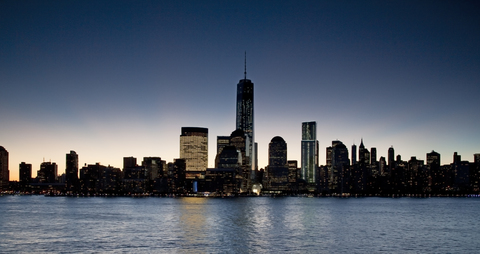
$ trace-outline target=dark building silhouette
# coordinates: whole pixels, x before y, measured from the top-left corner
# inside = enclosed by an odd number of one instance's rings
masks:
[[[267,189],[274,191],[288,191],[288,177],[289,173],[287,161],[287,145],[282,137],[276,136],[271,141],[269,144],[269,155],[268,176],[267,183],[268,181]]]
[[[164,175],[164,171],[166,171],[166,162],[160,159],[162,158],[159,157],[144,157],[142,163],[142,167],[145,168],[146,178],[146,179],[151,180],[153,180]]]
[[[184,194],[186,190],[186,163],[184,159],[174,159],[174,162],[168,164],[169,175],[168,190],[169,193],[178,194]]]
[[[66,155],[65,181],[66,191],[77,191],[79,190],[79,186],[78,169],[79,168],[78,161],[78,156],[75,151],[70,151],[70,153]]]
[[[243,131],[247,139],[246,152],[246,161],[248,166],[253,170],[253,165],[255,156],[254,145],[255,140],[254,137],[254,85],[250,80],[246,78],[246,63],[245,68],[244,79],[241,79],[237,85],[236,115],[236,129],[239,129]]]
[[[361,143],[359,147],[359,162],[364,165],[366,166],[370,165],[370,152],[365,147],[363,143],[363,137],[361,140]]]
[[[230,140],[230,145],[234,146],[241,154],[242,159],[241,170],[240,176],[241,176],[240,192],[248,192],[250,189],[251,181],[250,177],[251,177],[252,168],[248,161],[247,151],[248,147],[248,138],[245,134],[243,130],[238,129],[231,133]]]
[[[123,160],[123,166],[124,170],[126,168],[132,168],[137,166],[137,159],[133,157],[124,157]]]
[[[329,178],[328,182],[330,191],[334,193],[341,193],[350,192],[349,183],[349,168],[350,162],[347,148],[342,142],[337,140],[338,141],[332,141],[332,146],[327,150],[330,150],[330,160],[331,162],[329,166],[328,173]]]
[[[388,149],[388,173],[390,173],[391,172],[394,167],[395,169],[395,154],[393,146]]]
[[[25,162],[21,162],[19,165],[19,184],[22,191],[27,191],[32,180],[32,164],[26,164]]]
[[[122,185],[122,172],[119,168],[115,168],[110,166],[104,166],[97,163],[96,164],[86,165],[80,169],[80,177],[79,181],[80,185],[80,191],[84,194],[115,194],[122,193],[123,186]]]
[[[316,175],[318,166],[318,142],[316,136],[316,122],[312,121],[313,122],[302,122],[302,130],[301,153],[301,176],[308,186],[310,191],[314,191],[316,187],[317,181]]]
[[[298,167],[298,161],[296,160],[289,160],[287,161],[289,174],[288,175],[288,181],[290,186],[290,190],[294,191],[298,191],[298,180],[300,177],[300,170]]]
[[[48,162],[44,162],[40,164],[40,169],[41,170],[37,171],[37,178],[39,183],[56,183],[57,181],[57,175],[58,167],[56,163]]]
[[[351,150],[352,148],[351,155],[351,165],[355,165],[357,162],[357,146],[354,144],[353,143]]]
[[[9,154],[7,150],[2,146],[0,146],[0,191],[7,190],[9,186]]]

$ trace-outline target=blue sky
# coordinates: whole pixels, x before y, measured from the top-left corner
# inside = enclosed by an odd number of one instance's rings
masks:
[[[473,154],[480,152],[479,116],[480,100],[480,4],[475,1],[136,1],[10,1],[0,1],[0,144],[9,151],[11,179],[18,179],[18,164],[23,161],[33,164],[34,176],[43,160],[59,163],[59,173],[65,170],[65,154],[72,150],[78,153],[81,166],[98,162],[122,168],[123,157],[134,156],[140,161],[147,156],[159,156],[167,162],[179,157],[179,138],[181,127],[190,126],[209,128],[209,166],[213,167],[216,147],[216,136],[230,134],[235,128],[236,83],[243,78],[244,52],[247,51],[247,76],[255,85],[255,133],[259,148],[259,163],[261,168],[268,164],[268,144],[274,136],[282,136],[288,144],[288,158],[300,161],[301,122],[317,120],[317,134],[320,145],[320,165],[325,163],[325,149],[334,140],[341,140],[349,147],[363,138],[367,148],[376,147],[379,156],[385,156],[390,145],[406,161],[412,156],[422,159],[433,149],[441,154],[443,164],[451,163],[455,150],[466,160],[473,161]]]

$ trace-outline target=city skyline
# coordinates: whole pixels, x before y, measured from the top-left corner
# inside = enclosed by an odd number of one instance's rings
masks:
[[[235,128],[235,109],[236,83],[243,78],[244,52],[248,53],[248,76],[255,84],[255,140],[258,144],[259,169],[268,165],[268,144],[273,137],[281,136],[289,146],[287,159],[301,161],[301,122],[316,121],[319,146],[319,165],[325,165],[325,149],[334,140],[340,140],[349,148],[363,139],[366,148],[376,147],[378,160],[392,146],[404,160],[414,156],[423,161],[432,149],[441,154],[441,164],[451,164],[453,152],[457,152],[464,160],[473,161],[473,154],[479,153],[478,117],[480,82],[480,63],[479,6],[474,2],[372,2],[354,3],[347,1],[319,3],[315,1],[250,2],[234,3],[216,1],[205,3],[187,1],[182,4],[164,1],[135,3],[126,1],[84,2],[80,1],[56,2],[5,1],[0,4],[0,20],[3,39],[0,43],[0,81],[3,90],[0,94],[0,143],[9,153],[10,180],[18,180],[20,162],[31,164],[34,176],[43,161],[57,162],[59,174],[65,170],[65,153],[72,150],[78,154],[79,165],[99,163],[121,168],[123,157],[140,157],[157,156],[168,162],[180,157],[178,136],[183,126],[198,126],[210,129],[208,167],[214,167],[216,136],[229,135]]]

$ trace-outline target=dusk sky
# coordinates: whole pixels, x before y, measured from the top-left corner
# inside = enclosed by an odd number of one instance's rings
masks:
[[[320,152],[320,164],[325,165],[326,148],[334,140],[341,140],[350,150],[352,143],[359,145],[362,137],[367,148],[376,147],[379,155],[385,157],[390,146],[407,161],[412,155],[423,160],[432,149],[440,153],[442,165],[451,163],[455,151],[465,160],[473,161],[473,153],[480,153],[480,2],[476,1],[85,1],[6,1],[0,2],[0,143],[9,153],[10,180],[17,180],[19,163],[31,163],[34,178],[42,160],[57,162],[59,175],[65,171],[65,155],[71,150],[78,152],[80,165],[98,163],[123,168],[123,157],[134,156],[140,164],[144,156],[157,156],[168,162],[179,157],[179,138],[182,127],[206,127],[209,131],[209,167],[213,167],[216,150],[216,137],[230,135],[235,128],[236,85],[244,74],[244,52],[247,51],[247,76],[255,85],[255,136],[259,149],[259,168],[268,165],[268,144],[274,136],[282,136],[288,144],[288,160],[300,160],[301,122],[316,121]]]

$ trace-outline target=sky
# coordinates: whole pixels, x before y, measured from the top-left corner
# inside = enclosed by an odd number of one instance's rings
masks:
[[[254,82],[255,140],[258,144],[259,168],[268,166],[268,144],[274,136],[282,136],[288,145],[288,159],[300,161],[301,133],[302,122],[317,121],[320,164],[325,165],[326,149],[333,140],[340,140],[349,148],[354,144],[359,145],[362,138],[366,148],[377,147],[377,157],[386,156],[390,146],[407,161],[413,156],[423,160],[432,149],[441,154],[441,164],[452,163],[454,152],[458,152],[464,160],[473,161],[473,154],[480,153],[480,3],[476,1],[164,1],[86,1],[82,0],[44,1],[2,0],[0,4],[0,143],[9,153],[10,180],[17,180],[19,163],[24,162],[32,164],[33,177],[43,161],[57,162],[59,175],[64,172],[66,154],[73,150],[79,155],[80,166],[97,163],[123,168],[123,157],[135,156],[139,165],[144,157],[157,156],[169,162],[178,157],[181,127],[206,127],[209,132],[209,167],[213,167],[216,150],[216,137],[230,135],[235,129],[236,86],[244,74],[244,54],[247,53],[247,78]]]

